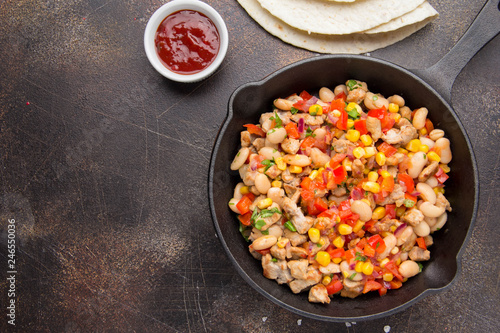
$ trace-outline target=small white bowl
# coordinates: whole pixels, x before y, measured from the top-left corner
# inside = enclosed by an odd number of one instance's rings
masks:
[[[227,28],[222,18],[215,9],[203,2],[196,0],[174,0],[165,4],[156,10],[149,20],[144,33],[144,45],[146,54],[153,67],[163,76],[174,81],[181,82],[195,82],[203,80],[212,74],[220,65],[225,57],[227,51],[229,39]],[[206,68],[200,72],[192,74],[181,74],[175,73],[168,69],[160,60],[155,48],[155,35],[159,26],[167,16],[181,10],[192,10],[197,11],[207,16],[215,25],[218,31],[220,44],[218,53],[214,61]]]

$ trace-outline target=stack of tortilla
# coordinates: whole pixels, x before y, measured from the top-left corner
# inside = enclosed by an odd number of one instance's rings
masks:
[[[288,43],[315,52],[326,53],[361,54],[391,45],[411,35],[439,16],[437,11],[425,0],[279,0],[238,0],[239,4],[246,10],[251,17],[270,33]]]

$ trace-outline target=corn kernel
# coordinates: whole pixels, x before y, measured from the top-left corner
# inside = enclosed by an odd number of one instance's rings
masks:
[[[323,266],[327,266],[330,263],[331,259],[329,253],[324,251],[319,251],[316,255],[315,259],[319,264]]]
[[[433,189],[436,194],[436,195],[440,193],[443,194],[444,194],[445,191],[444,188],[438,186],[438,187],[433,188]]]
[[[317,177],[319,173],[318,170],[313,170],[309,176],[308,177],[312,180],[313,180]]]
[[[376,182],[378,179],[378,173],[376,171],[372,171],[368,173],[368,177],[367,177],[369,181]]]
[[[353,232],[359,232],[357,231],[361,230],[365,223],[360,220],[358,220],[356,224],[355,224],[353,228]]]
[[[360,132],[357,130],[349,129],[346,134],[345,136],[349,141],[353,142],[353,143],[358,141],[360,137]]]
[[[383,268],[384,268],[386,264],[390,261],[389,258],[387,258],[383,259],[380,263],[380,267]]]
[[[311,105],[308,110],[310,115],[315,116],[319,116],[323,114],[323,110],[322,106],[321,106],[317,104],[313,104],[315,105]]]
[[[400,147],[398,148],[397,149],[397,153],[408,154],[408,150],[405,149],[401,147]]]
[[[342,162],[342,164],[344,167],[346,171],[352,171],[352,161],[351,161],[347,158],[345,158]]]
[[[282,186],[282,182],[278,180],[276,180],[271,183],[272,187],[280,187]]]
[[[380,169],[379,171],[380,175],[384,178],[392,177],[392,175],[386,170],[384,170]]]
[[[355,109],[359,110],[360,106],[356,103],[354,102],[350,102],[345,108],[346,111],[350,111],[354,109]]]
[[[399,219],[406,211],[406,208],[403,206],[399,207],[396,210],[396,215]]]
[[[284,237],[280,237],[278,240],[277,245],[280,248],[285,248],[289,241],[289,239]]]
[[[353,231],[352,227],[350,225],[346,224],[340,224],[338,227],[338,232],[342,235],[348,235],[352,233]]]
[[[425,127],[419,130],[419,132],[420,136],[424,136],[428,134],[428,132],[426,128]]]
[[[340,139],[345,133],[344,131],[337,128],[335,128],[335,132],[334,136],[338,139]]]
[[[414,156],[415,153],[413,152],[409,152],[407,155],[410,159]]]
[[[359,273],[361,273],[363,270],[364,263],[363,261],[360,261],[356,262],[354,270]]]
[[[375,155],[376,155],[377,151],[378,150],[374,147],[365,147],[364,150],[365,148],[365,153],[364,157],[367,158],[369,158]]]
[[[442,172],[448,173],[452,170],[451,169],[447,164],[440,164],[440,168],[444,171]]]
[[[399,105],[398,105],[394,103],[389,103],[388,110],[391,113],[395,113],[399,112]]]
[[[343,248],[345,242],[343,238],[340,236],[338,236],[334,239],[333,244],[334,246],[338,248]]]
[[[392,233],[388,231],[382,231],[381,233],[380,231],[380,235],[383,237],[386,237],[390,234]]]
[[[319,239],[320,241],[321,234],[320,236],[320,231],[316,228],[310,228],[308,231],[308,235],[310,239],[313,243],[318,243]]]
[[[441,158],[440,157],[436,152],[432,151],[428,153],[427,152],[427,156],[428,160],[433,161],[440,162]]]
[[[332,115],[335,117],[339,118],[341,116],[341,112],[340,111],[335,109],[335,110],[332,111]]]
[[[408,281],[408,278],[404,277],[406,278],[403,278],[402,282],[405,283]]]
[[[383,280],[387,282],[389,282],[393,280],[393,274],[391,273],[387,273],[383,274]]]
[[[256,170],[260,173],[264,173],[265,171],[265,167],[261,167]]]
[[[364,158],[365,152],[364,148],[360,147],[358,147],[353,150],[353,155],[358,159],[362,158],[363,156]]]
[[[374,220],[378,220],[384,217],[386,213],[386,211],[385,207],[380,206],[376,208],[375,208],[374,212],[373,210],[372,217],[370,217]]]
[[[362,270],[363,274],[367,275],[371,275],[373,273],[374,269],[374,268],[373,264],[369,261],[365,262],[363,264]]]
[[[364,198],[360,200],[364,202],[369,206],[371,206],[371,203],[368,199]]]
[[[401,263],[401,258],[398,258],[395,263],[398,267]]]
[[[350,275],[349,271],[343,271],[342,273],[344,277],[344,278],[348,278]]]
[[[248,194],[249,192],[249,187],[247,186],[242,186],[240,189],[240,193],[243,195]]]
[[[260,209],[265,209],[272,205],[273,202],[271,198],[265,198],[267,199],[260,200],[257,206]]]
[[[332,261],[336,264],[340,264],[342,262],[342,258],[338,257],[337,258],[333,258]]]
[[[295,173],[297,174],[302,172],[303,171],[302,167],[298,166],[290,166],[289,169],[290,173]]]
[[[325,169],[324,167],[320,167],[318,170],[319,175],[321,175]]]
[[[360,139],[362,143],[366,146],[368,146],[372,144],[373,142],[373,140],[370,135],[366,134],[364,134],[360,136]]]
[[[331,278],[329,275],[325,275],[327,276],[324,276],[322,280],[322,284],[326,286],[326,285],[330,284],[332,279]]]
[[[390,251],[392,255],[393,254],[394,255],[398,253],[399,252],[399,248],[397,246],[395,247]]]
[[[385,165],[386,159],[386,157],[384,153],[383,152],[379,152],[376,154],[375,161],[376,161],[378,165],[382,166]]]
[[[369,191],[373,193],[379,193],[380,191],[380,186],[378,183],[374,182],[367,181],[369,182],[365,182],[362,184],[362,188],[366,191]]]
[[[421,143],[419,139],[413,139],[407,144],[405,148],[410,151],[413,152],[418,152],[421,145]]]
[[[393,225],[390,227],[390,230],[392,233],[398,228],[394,225]]]
[[[352,129],[354,126],[354,120],[350,119],[348,119],[347,122],[347,127],[348,129]]]
[[[423,144],[419,147],[419,151],[426,153],[429,151],[429,146],[428,146],[424,144]]]
[[[279,157],[275,159],[275,162],[279,170],[284,171],[286,170],[287,165],[283,157]]]
[[[369,174],[371,170],[367,167],[365,167],[363,171],[364,174],[367,175]]]
[[[324,238],[320,238],[318,242],[317,243],[318,246],[321,247],[325,245],[325,240]]]
[[[396,123],[398,123],[402,116],[400,115],[402,114],[397,113],[393,115],[393,119],[394,119]]]

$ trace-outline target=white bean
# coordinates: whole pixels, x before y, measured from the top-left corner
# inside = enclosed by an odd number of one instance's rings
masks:
[[[433,188],[439,185],[439,183],[436,177],[432,176],[425,182],[425,183],[429,185],[429,186]]]
[[[387,257],[395,247],[397,243],[397,238],[392,234],[388,234],[387,236],[383,238],[384,242],[386,246],[385,250],[381,253],[379,254],[378,259],[383,259]]]
[[[402,96],[397,95],[393,95],[388,98],[388,101],[391,103],[393,103],[399,106],[399,107],[403,107],[405,105],[405,101]]]
[[[435,148],[437,148],[437,151],[440,152],[441,161],[440,162],[444,164],[448,164],[451,160],[452,159],[452,155],[450,147],[450,143],[449,139],[443,137],[438,139],[435,144]]]
[[[399,246],[403,244],[412,236],[414,232],[412,227],[408,225],[397,238],[397,246]]]
[[[274,101],[273,103],[276,108],[286,111],[290,111],[294,103],[292,101],[280,98],[275,100]]]
[[[252,248],[255,250],[262,250],[267,249],[271,247],[277,243],[277,237],[273,235],[265,235],[256,239],[252,244]]]
[[[422,237],[428,236],[430,233],[430,226],[424,221],[423,221],[418,224],[418,225],[414,227],[414,231],[417,236]]]
[[[272,203],[277,203],[281,208],[283,205],[283,200],[285,196],[285,193],[283,189],[278,187],[272,187],[268,190],[267,195],[267,197],[272,198],[270,199],[274,202]]]
[[[311,157],[313,167],[318,168],[323,166],[331,160],[330,156],[324,153],[319,149],[315,147],[311,149],[310,154],[310,159]]]
[[[429,202],[423,202],[420,207],[420,211],[425,215],[423,216],[432,217],[438,217],[444,213],[445,211],[445,207],[438,207],[433,204]]]
[[[422,144],[428,146],[429,148],[430,149],[434,147],[435,143],[434,141],[427,137],[421,137],[419,138],[421,143]]]
[[[412,123],[415,128],[417,129],[421,129],[426,126],[425,125],[426,120],[428,112],[428,109],[424,107],[417,109],[414,115]]]
[[[250,153],[250,149],[246,147],[242,147],[236,155],[233,161],[230,166],[231,170],[237,170],[242,166],[243,166],[248,157]]]
[[[255,178],[255,185],[258,191],[263,194],[267,194],[267,193],[271,186],[271,183],[269,179],[265,174],[260,173],[259,172]]]
[[[360,200],[356,200],[352,202],[351,207],[351,211],[354,213],[359,215],[359,219],[364,222],[369,221],[371,218],[373,212],[372,211],[371,207],[365,202]]]
[[[388,100],[384,98],[384,97],[380,95],[376,95],[370,92],[367,92],[365,96],[364,101],[365,106],[369,109],[375,109],[380,108],[384,106],[387,110],[389,104]]]
[[[432,228],[436,223],[437,222],[437,218],[425,217],[424,216],[424,221]]]
[[[242,182],[239,182],[235,187],[233,195],[233,198],[240,200],[243,196],[243,195],[240,191],[243,186],[245,186],[246,185]]]
[[[288,154],[284,156],[284,159],[288,165],[304,167],[307,166],[311,164],[311,160],[308,156],[304,155],[300,155],[296,154],[292,155],[293,154]]]
[[[280,127],[278,128],[274,128],[268,131],[266,137],[270,143],[278,144],[282,142],[285,138],[287,134],[286,130],[284,127]]]
[[[325,128],[318,128],[313,131],[313,136],[316,140],[321,141],[323,141],[325,139],[326,133],[327,133]]]
[[[319,91],[319,98],[324,102],[328,103],[334,100],[335,96],[334,92],[328,88],[326,87],[322,87]]]
[[[429,134],[430,139],[434,140],[432,141],[436,141],[440,138],[444,137],[444,131],[440,129],[433,129]]]
[[[418,274],[420,272],[420,268],[418,264],[414,261],[410,260],[406,260],[401,263],[398,269],[399,273],[405,278],[409,278],[414,276]]]
[[[425,183],[417,183],[416,188],[417,192],[420,192],[420,197],[424,200],[431,203],[431,204],[435,204],[436,202],[436,194],[431,186]]]
[[[400,108],[399,113],[401,114],[402,118],[411,119],[411,114],[412,112],[410,108],[406,106],[404,106]]]
[[[232,198],[229,202],[228,204],[231,210],[236,213],[238,214],[242,214],[241,213],[237,207],[236,208],[236,204],[240,201],[238,199],[234,198]]]
[[[337,95],[343,93],[348,94],[347,87],[346,85],[339,85],[334,88],[334,94]]]
[[[267,137],[265,139],[265,147],[270,147],[276,150],[278,150],[278,146],[280,145],[273,143],[272,143],[269,141]]]
[[[427,162],[427,155],[420,151],[414,154],[410,161],[410,166],[408,170],[408,175],[409,175],[413,178],[417,178],[420,173]]]
[[[434,232],[439,230],[444,226],[447,221],[447,214],[445,211],[445,213],[438,217],[435,225],[431,227],[431,232]]]
[[[342,261],[340,265],[340,269],[344,276],[352,277],[351,281],[359,281],[363,279],[363,274],[359,273],[358,274],[355,270],[351,270],[349,267],[349,263],[346,261]]]
[[[267,159],[270,160],[279,158],[281,155],[279,151],[271,147],[264,147],[260,149],[258,153],[263,156]]]

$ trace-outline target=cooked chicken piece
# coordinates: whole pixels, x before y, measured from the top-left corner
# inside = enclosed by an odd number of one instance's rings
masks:
[[[265,254],[262,258],[263,275],[269,279],[275,279],[279,284],[290,283],[293,279],[288,268],[286,260],[281,260],[273,261],[273,257],[269,254]]]
[[[297,260],[289,260],[287,264],[290,271],[292,277],[296,279],[306,279],[307,277],[307,272],[309,264],[308,260],[306,259],[301,259]]]
[[[413,208],[406,211],[401,218],[401,221],[405,222],[414,227],[421,223],[424,219],[424,216],[422,212],[416,208]]]
[[[251,171],[249,168],[242,179],[245,185],[250,186],[256,185],[255,184],[255,179],[258,173],[258,171]]]
[[[292,224],[294,225],[297,231],[301,234],[305,234],[309,229],[314,221],[310,222],[304,215],[300,208],[298,207],[296,203],[291,200],[291,199],[287,197],[283,199],[283,209],[288,215]]]
[[[404,126],[412,126],[412,125],[411,121],[406,118],[402,116],[399,120],[399,121],[395,123],[394,127],[400,129]]]
[[[287,248],[287,258],[295,260],[307,258],[307,252],[304,248],[291,246],[292,247]]]
[[[386,158],[386,165],[391,166],[396,166],[403,161],[406,156],[405,154],[400,153],[396,153]]]
[[[287,153],[292,154],[296,154],[300,148],[300,141],[296,139],[290,138],[285,138],[285,139],[281,144],[281,148]]]
[[[264,147],[265,147],[265,139],[263,138],[255,138],[257,139],[253,140],[252,144],[255,148],[256,151],[258,151]]]
[[[281,260],[286,260],[286,250],[283,248],[278,247],[275,243],[270,249],[270,253],[273,257],[278,259]]]
[[[287,169],[283,171],[281,175],[283,182],[288,183],[289,183],[295,180],[297,178],[292,174],[290,173],[289,168],[285,168]]]
[[[329,304],[331,300],[328,294],[328,292],[326,288],[323,284],[317,284],[310,289],[308,298],[309,302],[316,303],[318,303]]]
[[[313,116],[308,113],[298,113],[296,114],[291,116],[290,119],[298,123],[300,118],[303,118],[305,123],[306,124],[310,126],[318,126],[323,124],[326,117],[325,115],[317,116]]]
[[[265,174],[272,179],[274,179],[278,177],[282,172],[276,165],[272,165],[272,166],[268,168],[269,169],[265,171]]]
[[[439,192],[437,195],[436,200],[436,204],[434,204],[438,207],[442,207],[446,209],[447,211],[451,212],[452,210],[451,205],[449,202],[443,194]]]
[[[382,139],[389,144],[393,145],[397,145],[402,143],[403,140],[400,131],[397,129],[393,128],[389,130],[386,133],[382,135]]]
[[[366,94],[366,90],[365,90],[362,88],[357,88],[348,92],[348,94],[346,99],[347,103],[353,102],[359,104],[364,100]]]
[[[417,235],[413,232],[409,237],[401,246],[401,251],[403,252],[407,252],[411,250],[415,244],[416,243]],[[403,257],[400,258],[403,260]]]
[[[373,231],[381,232],[385,232],[390,231],[391,227],[394,226],[398,227],[401,223],[396,219],[385,218],[375,223]]]
[[[333,195],[337,197],[339,197],[343,196],[347,194],[347,191],[345,187],[343,186],[337,186],[332,192]]]
[[[375,142],[382,137],[381,121],[377,118],[372,117],[368,116],[366,120],[366,126],[369,133],[370,131],[373,141]]]
[[[332,262],[331,262],[326,266],[320,266],[319,269],[321,273],[326,274],[332,274],[339,273],[341,272],[340,267],[339,265]]]
[[[432,162],[422,170],[418,176],[418,181],[421,182],[425,182],[439,170],[439,162],[435,161]]]
[[[344,278],[343,281],[344,288],[341,291],[341,296],[344,297],[354,298],[360,295],[361,294],[364,287],[364,283],[361,279],[361,281],[352,281],[352,280],[348,278]]]
[[[330,241],[328,237],[326,236],[321,236],[322,243],[323,245],[319,247],[318,244],[314,244],[314,245],[310,251],[309,255],[313,256],[320,251],[324,251],[330,245]]]
[[[249,147],[251,144],[251,134],[247,131],[242,131],[240,135],[241,146],[244,147]]]
[[[337,153],[341,154],[345,154],[348,152],[349,148],[349,147],[353,147],[355,146],[351,141],[343,139],[334,139],[332,142],[332,149]],[[332,156],[334,156],[333,153]]]
[[[286,228],[285,228],[284,232],[284,236],[289,239],[290,242],[293,247],[298,246],[306,242],[308,238],[307,235],[302,235],[296,232],[294,232]]]
[[[352,176],[355,178],[360,178],[360,179],[364,178],[364,164],[362,163],[360,159],[355,159],[352,164]]]
[[[306,278],[307,279],[296,279],[290,282],[289,285],[293,293],[299,293],[320,282],[320,281],[322,277],[321,273],[315,268],[313,266],[309,266],[307,271]]]
[[[415,139],[419,136],[418,135],[417,131],[413,125],[409,124],[410,125],[405,125],[401,126],[401,130],[400,134],[402,139],[401,145],[403,146],[410,142],[411,140]]]
[[[283,215],[279,213],[275,213],[271,216],[258,219],[261,220],[262,220],[266,223],[261,228],[262,231],[265,231],[277,222],[281,220],[282,216]],[[280,208],[278,204],[274,202],[273,202],[271,206],[266,209],[271,210],[276,208],[276,209],[280,210]]]
[[[255,259],[260,260],[262,259],[262,255],[259,252],[255,251],[250,245],[249,250],[250,253]]]
[[[414,246],[409,252],[409,258],[414,261],[426,261],[430,259],[430,251],[426,250],[423,249],[417,246]]]
[[[293,197],[295,194],[295,193],[299,192],[300,194],[300,188],[297,186],[292,185],[288,184],[284,183],[286,184],[283,184],[283,187],[287,196],[289,197]],[[294,201],[296,202],[295,199]]]
[[[426,247],[429,247],[433,245],[433,237],[430,235],[426,236],[425,235],[424,239]]]
[[[393,204],[394,202],[398,208],[404,204],[405,196],[405,191],[401,185],[399,184],[395,184],[394,187],[393,191],[378,205],[383,206],[384,206],[388,204]]]
[[[328,230],[334,227],[336,221],[331,219],[327,217],[319,217],[315,219],[313,226],[316,228],[320,230]]]

